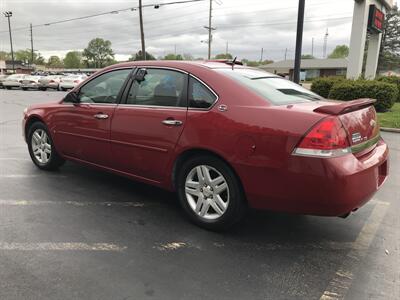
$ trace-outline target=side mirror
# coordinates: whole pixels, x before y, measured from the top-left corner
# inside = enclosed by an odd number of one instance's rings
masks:
[[[139,69],[135,75],[135,78],[134,79],[139,82],[141,82],[145,80],[145,77],[147,73],[147,70],[143,68]]]
[[[69,92],[66,96],[65,95],[64,102],[73,103],[75,104],[80,102],[80,99],[78,93],[74,91]]]

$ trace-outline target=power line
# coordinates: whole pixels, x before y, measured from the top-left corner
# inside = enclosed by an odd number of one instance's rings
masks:
[[[137,10],[139,7],[138,5],[137,7],[133,7],[115,10],[106,12],[100,13],[84,16],[72,18],[56,21],[45,23],[34,25],[32,27],[40,27],[47,26],[64,23],[74,21],[87,19],[106,15],[111,14],[117,14],[121,12],[129,11],[133,11]],[[142,5],[143,8],[150,7],[154,7],[158,6],[158,7],[171,5],[198,2],[207,1],[205,0],[185,0],[183,1],[177,1],[169,2],[158,4],[159,3]],[[31,27],[21,27],[13,30],[14,31],[28,29]],[[6,32],[8,31],[0,31],[0,33]]]

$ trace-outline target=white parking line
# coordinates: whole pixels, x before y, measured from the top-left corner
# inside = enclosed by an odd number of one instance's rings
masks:
[[[335,274],[324,293],[319,300],[331,300],[344,299],[352,284],[354,277],[354,273],[358,270],[360,265],[367,254],[369,248],[389,207],[390,203],[375,200],[376,204],[370,216],[358,236],[355,242],[353,242],[351,249],[342,262],[342,264]]]
[[[43,175],[25,174],[0,174],[0,178],[12,179],[31,178],[38,178],[36,177],[45,178],[67,178],[67,176],[63,175],[52,175],[46,174],[45,176]]]
[[[8,157],[0,157],[0,161],[31,161],[31,159],[24,158]]]
[[[134,207],[144,207],[146,204],[139,202],[104,202],[82,201],[46,201],[40,200],[34,201],[24,200],[0,199],[0,206],[28,206],[51,205],[69,205],[82,207],[85,206],[111,206]]]
[[[39,243],[14,243],[0,242],[0,251],[37,251],[102,251],[119,252],[123,251],[127,249],[127,247],[111,243],[91,243],[69,242],[53,243],[49,242]]]

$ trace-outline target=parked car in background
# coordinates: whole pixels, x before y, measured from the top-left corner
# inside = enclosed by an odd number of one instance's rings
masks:
[[[85,80],[87,77],[87,75],[83,74],[77,74],[75,75],[69,75],[61,78],[61,80],[59,84],[59,89],[63,91],[74,88],[75,87]]]
[[[233,62],[197,62],[148,61],[117,64],[98,72],[57,102],[33,105],[25,110],[23,126],[30,155],[35,165],[44,170],[53,170],[61,166],[65,160],[75,161],[177,192],[184,211],[193,222],[208,229],[223,229],[237,222],[244,214],[247,207],[291,213],[344,217],[365,204],[384,183],[388,175],[388,147],[381,136],[373,99],[363,99],[348,101],[329,101],[292,82],[267,72],[242,66],[235,66]]]
[[[58,90],[61,79],[64,76],[58,75],[48,75],[50,76],[41,77],[43,78],[39,79],[39,90],[43,90],[44,91],[48,89],[49,88]]]
[[[9,76],[7,75],[0,75],[0,88],[3,88],[3,81],[5,81],[5,79]]]
[[[28,75],[22,74],[14,74],[9,76],[2,82],[3,86],[7,89],[15,88],[19,88],[21,85],[22,80]]]
[[[21,88],[22,90],[35,89],[39,89],[39,80],[44,77],[40,76],[35,76],[29,75],[25,77],[24,78],[21,83]]]

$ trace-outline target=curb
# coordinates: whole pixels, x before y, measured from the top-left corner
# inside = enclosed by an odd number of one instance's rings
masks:
[[[394,128],[389,128],[381,127],[380,130],[384,132],[400,133],[400,129]]]

